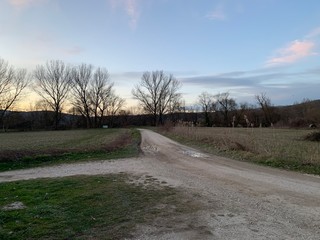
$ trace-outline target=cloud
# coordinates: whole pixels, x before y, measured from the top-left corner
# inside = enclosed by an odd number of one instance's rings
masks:
[[[251,71],[244,71],[230,72],[219,74],[214,75],[196,76],[185,77],[180,79],[184,84],[196,86],[206,88],[206,89],[211,88],[213,89],[221,87],[226,88],[247,88],[267,86],[269,85],[280,86],[301,82],[301,78],[302,79],[312,82],[316,79],[320,70],[320,67],[300,72],[286,72],[282,70],[278,69],[259,69]]]
[[[310,40],[295,40],[287,45],[287,46],[277,51],[277,53],[275,57],[273,57],[266,62],[266,66],[274,66],[293,63],[298,61],[304,58],[318,54],[314,51],[316,43]]]
[[[211,20],[218,20],[222,21],[227,19],[226,13],[225,13],[223,5],[219,5],[217,6],[216,6],[214,10],[206,15],[206,19],[207,18]]]
[[[219,88],[234,89],[243,88],[247,88],[260,87],[267,84],[269,82],[273,82],[271,83],[277,82],[278,78],[282,80],[290,77],[292,75],[278,72],[256,73],[259,71],[250,71],[246,72],[244,71],[242,72],[236,72],[224,73],[216,75],[198,76],[183,78],[180,80],[185,84],[189,84],[199,86],[206,88],[213,88],[211,89]]]
[[[129,24],[132,29],[135,29],[137,26],[138,21],[140,17],[139,4],[139,0],[108,0],[109,4],[115,9],[119,7],[123,9],[125,9],[124,10],[130,19]]]
[[[292,103],[300,99],[307,97],[311,99],[318,99],[318,91],[320,84],[317,80],[319,75],[320,67],[311,69],[300,72],[285,72],[283,68],[265,68],[249,71],[228,72],[214,75],[193,76],[182,78],[178,78],[183,84],[183,86],[190,90],[190,95],[194,94],[195,91],[210,91],[210,93],[215,94],[222,92],[229,92],[231,96],[236,98],[237,102],[253,102],[255,95],[261,92],[266,92],[276,104],[284,105]]]

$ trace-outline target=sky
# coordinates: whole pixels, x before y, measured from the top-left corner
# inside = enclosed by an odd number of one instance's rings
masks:
[[[74,65],[86,63],[107,69],[115,86],[116,93],[126,99],[127,105],[135,104],[131,94],[132,88],[139,83],[144,71],[164,70],[168,74],[172,74],[182,83],[181,92],[187,105],[192,105],[197,102],[198,96],[204,91],[213,94],[227,92],[239,103],[244,102],[255,103],[254,96],[264,92],[274,105],[287,105],[299,102],[306,98],[311,100],[320,99],[320,0],[134,0],[0,0],[0,57],[17,67],[26,68],[31,72],[39,65],[45,64],[49,60],[61,60]],[[24,102],[30,105],[34,99],[26,96]]]

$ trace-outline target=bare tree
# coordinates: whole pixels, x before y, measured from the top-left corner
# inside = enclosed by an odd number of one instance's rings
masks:
[[[181,88],[181,83],[172,76],[174,75],[169,75],[163,82],[161,86],[159,110],[159,123],[163,125],[164,121],[163,118],[164,114],[172,113],[178,110],[181,102],[181,94],[177,92]]]
[[[90,103],[91,111],[93,115],[94,119],[94,127],[97,127],[100,123],[105,113],[106,108],[108,107],[111,96],[111,92],[114,84],[109,81],[109,75],[106,69],[98,68],[95,72],[91,81],[90,92]]]
[[[110,123],[109,121],[110,126],[113,126],[114,122],[114,119],[115,115],[120,114],[121,110],[125,103],[125,100],[119,96],[114,93],[116,92],[112,91],[111,90],[110,96],[109,96],[107,101],[104,102],[106,103],[102,105],[105,106],[106,106],[107,114],[109,117],[110,115]],[[100,113],[101,112],[103,115],[104,111],[101,109]]]
[[[178,92],[181,86],[181,83],[171,75],[167,75],[162,71],[155,71],[151,72],[146,72],[142,75],[141,82],[137,85],[136,85],[132,91],[132,95],[139,101],[145,112],[153,115],[153,122],[155,126],[159,123],[163,124],[163,115],[168,112],[170,102],[176,101],[173,99],[179,99],[181,95]]]
[[[98,68],[93,72],[93,65],[81,64],[73,69],[72,80],[72,103],[77,110],[80,114],[86,118],[87,128],[94,127],[98,127],[101,123],[102,119],[107,112],[107,108],[111,105],[113,94],[113,87],[114,83],[110,82],[109,75],[107,70],[102,68]]]
[[[155,125],[157,125],[157,116],[159,111],[160,93],[160,87],[161,83],[163,80],[164,76],[163,72],[156,71],[151,73],[149,72],[145,72],[142,77],[141,80],[140,84],[135,86],[135,87],[132,91],[133,96],[140,102],[142,107],[146,113],[149,113],[153,115],[154,126]]]
[[[173,100],[169,102],[168,107],[167,114],[171,122],[175,124],[179,119],[180,117],[180,115],[184,115],[186,111],[185,101],[181,98],[181,95],[178,95],[178,97],[173,99]]]
[[[71,82],[72,90],[72,103],[77,111],[86,119],[86,122],[87,128],[90,128],[92,124],[91,120],[90,99],[90,84],[92,77],[93,65],[82,64],[78,66],[73,68],[72,73],[72,78]]]
[[[218,109],[223,113],[224,121],[224,126],[229,126],[229,117],[230,119],[229,113],[237,108],[237,106],[236,101],[232,98],[230,98],[230,96],[228,92],[224,93],[222,93],[215,96],[217,100],[218,105]]]
[[[204,112],[205,116],[205,122],[206,126],[210,126],[211,124],[210,116],[210,112],[211,112],[215,110],[215,104],[214,97],[213,95],[208,93],[209,92],[202,92],[198,97],[198,103],[201,107],[203,112]]]
[[[112,91],[110,95],[109,100],[107,106],[107,111],[108,115],[114,116],[119,113],[119,112],[124,105],[125,103],[125,99],[121,98],[120,96],[116,95],[114,91]]]
[[[255,98],[257,101],[257,102],[259,105],[260,106],[265,118],[265,122],[266,126],[270,126],[274,124],[275,118],[274,120],[275,116],[274,108],[271,103],[271,99],[268,97],[267,97],[266,93],[261,93],[260,95],[256,95]]]
[[[62,108],[63,110],[63,105],[67,98],[69,92],[71,77],[71,68],[61,61],[57,60],[51,60],[46,63],[46,65],[41,65],[37,66],[34,72],[34,76],[36,83],[35,91],[48,103],[50,107],[54,112],[54,129],[58,129],[61,118]]]
[[[0,121],[3,125],[3,119],[6,113],[14,104],[14,103],[18,101],[22,91],[26,88],[30,80],[30,79],[27,75],[27,71],[24,69],[15,69],[11,66],[4,60],[0,58]]]

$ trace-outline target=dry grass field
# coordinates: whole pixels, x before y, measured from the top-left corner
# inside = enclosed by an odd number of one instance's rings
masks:
[[[56,162],[66,162],[93,159],[107,159],[121,157],[128,157],[138,155],[138,145],[140,140],[140,136],[138,130],[128,129],[91,129],[89,130],[52,131],[24,132],[0,133],[0,171],[30,167]]]
[[[313,131],[311,130],[277,129],[273,128],[208,128],[186,127],[174,127],[166,132],[161,131],[166,135],[171,137],[186,144],[202,148],[204,150],[212,153],[226,156],[241,160],[250,161],[266,165],[316,174],[320,174],[320,141],[306,141],[305,137]]]

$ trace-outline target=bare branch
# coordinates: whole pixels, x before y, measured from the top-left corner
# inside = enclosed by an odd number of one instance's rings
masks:
[[[109,102],[113,87],[113,83],[111,83],[109,79],[109,75],[107,70],[103,68],[97,68],[93,73],[93,66],[91,65],[81,64],[81,65],[73,69],[72,80],[72,103],[77,110],[86,118],[87,123],[87,127],[98,127],[101,123],[103,116],[104,116],[109,105]]]
[[[3,122],[3,118],[5,114],[19,99],[23,90],[26,88],[30,81],[30,80],[25,69],[15,69],[2,59],[0,59],[0,122]]]
[[[135,86],[132,92],[133,97],[139,101],[141,105],[145,112],[153,115],[155,126],[158,122],[158,116],[160,124],[164,123],[163,122],[162,116],[169,111],[171,105],[172,108],[172,102],[176,102],[182,96],[178,92],[181,86],[181,83],[173,77],[173,75],[166,76],[163,71],[153,71],[152,73],[146,72],[142,75],[141,82]]]
[[[82,64],[72,69],[72,103],[77,110],[78,111],[86,118],[87,123],[87,127],[91,127],[91,117],[89,90],[90,92],[90,82],[92,78],[93,65]]]
[[[71,81],[71,68],[61,61],[57,60],[52,60],[47,62],[45,66],[42,65],[38,66],[34,72],[34,77],[36,81],[36,86],[35,91],[48,103],[51,108],[55,113],[55,129],[57,129],[61,118],[61,114],[63,106],[63,104],[66,100],[68,95]]]

